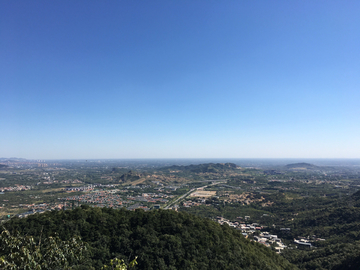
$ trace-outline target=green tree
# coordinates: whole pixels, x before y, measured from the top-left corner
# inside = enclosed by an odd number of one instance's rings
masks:
[[[119,270],[127,270],[129,266],[130,267],[134,267],[137,263],[137,257],[127,265],[123,259],[121,259],[115,258],[110,261],[110,266],[104,265],[102,268],[102,270],[106,269]]]
[[[41,243],[41,237],[37,244],[32,236],[11,235],[8,230],[4,229],[0,235],[0,269],[9,269],[14,270],[19,269],[30,270],[37,269],[35,270],[48,269],[68,269],[72,266],[80,263],[84,256],[84,253],[87,249],[79,237],[74,237],[68,241],[63,241],[57,236],[44,238]]]

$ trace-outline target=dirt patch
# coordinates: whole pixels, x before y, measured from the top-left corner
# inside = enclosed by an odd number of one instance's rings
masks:
[[[196,191],[191,194],[190,193],[190,197],[211,197],[216,195],[216,191],[207,191],[199,190],[197,191]]]
[[[44,190],[40,191],[43,193],[49,193],[61,191],[64,191],[64,188],[53,188]]]
[[[131,182],[131,185],[136,186],[134,185],[140,184],[147,180],[146,178],[143,178],[139,179],[135,181]]]

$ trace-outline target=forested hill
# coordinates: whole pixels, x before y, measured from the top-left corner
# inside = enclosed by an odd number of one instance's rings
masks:
[[[168,167],[162,168],[162,170],[175,171],[189,172],[200,173],[216,173],[236,170],[241,168],[236,165],[237,164],[231,163],[208,163],[204,164],[194,165],[181,166],[175,165]]]
[[[142,210],[130,211],[105,208],[93,208],[84,206],[73,210],[48,212],[41,214],[36,214],[23,219],[13,219],[6,223],[5,227],[13,233],[17,230],[24,235],[34,235],[36,242],[40,235],[44,238],[57,233],[64,240],[75,234],[80,235],[82,239],[90,245],[90,250],[86,264],[76,269],[100,269],[103,264],[109,262],[113,257],[118,257],[128,261],[138,256],[136,269],[241,269],[260,269],[264,270],[279,269],[296,269],[296,267],[266,247],[247,240],[239,232],[228,226],[222,226],[208,219],[201,218],[187,213],[167,210],[157,210],[146,212]]]
[[[305,169],[309,170],[314,169],[318,169],[319,167],[315,165],[308,163],[292,163],[294,164],[289,164],[284,167],[287,169]]]

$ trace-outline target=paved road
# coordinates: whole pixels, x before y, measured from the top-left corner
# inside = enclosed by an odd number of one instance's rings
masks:
[[[170,203],[165,207],[163,208],[165,209],[169,209],[171,206],[176,204],[176,203],[190,195],[190,194],[196,190],[198,190],[206,188],[206,187],[215,185],[220,184],[226,183],[226,181],[220,181],[222,182],[211,183],[213,184],[203,186],[198,188],[194,188],[189,191],[176,199],[176,200]]]

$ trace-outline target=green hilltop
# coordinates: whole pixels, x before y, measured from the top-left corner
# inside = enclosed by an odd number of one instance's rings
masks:
[[[240,232],[226,225],[221,225],[209,219],[202,218],[183,212],[177,212],[169,210],[155,210],[146,212],[142,210],[131,211],[125,210],[117,210],[106,208],[93,208],[86,206],[72,210],[47,212],[42,214],[36,214],[23,219],[15,218],[4,224],[11,233],[18,231],[23,235],[32,235],[37,242],[41,234],[43,238],[51,236],[57,233],[61,239],[67,240],[75,234],[81,236],[82,240],[89,244],[89,252],[85,261],[73,269],[99,269],[115,257],[129,261],[137,257],[138,265],[133,269],[240,269],[261,269],[266,270],[289,269],[297,269],[296,267],[267,247],[245,239]]]
[[[287,169],[317,169],[318,167],[318,166],[308,163],[304,163],[305,162],[301,163],[297,163],[289,164],[284,167]]]

